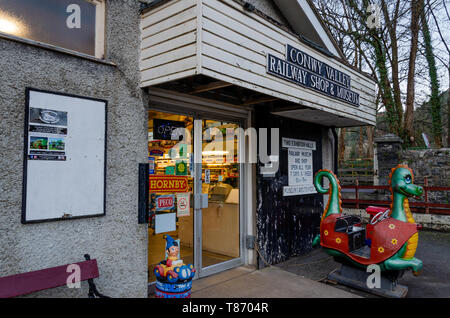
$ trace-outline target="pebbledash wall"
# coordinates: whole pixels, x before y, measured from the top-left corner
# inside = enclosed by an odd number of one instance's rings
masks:
[[[0,37],[0,75],[2,83],[0,87],[0,168],[0,277],[84,260],[83,255],[88,253],[98,261],[100,276],[96,281],[100,292],[113,297],[147,297],[147,227],[137,223],[138,197],[138,163],[147,161],[147,126],[146,97],[143,90],[139,88],[140,14],[140,5],[138,1],[107,1],[106,32],[106,60],[115,64],[102,63],[6,39]],[[107,155],[106,216],[83,219],[21,225],[24,119],[25,91],[27,87],[104,99],[108,100],[107,121]],[[30,295],[30,297],[87,297],[87,283],[83,281],[81,290],[62,287]]]

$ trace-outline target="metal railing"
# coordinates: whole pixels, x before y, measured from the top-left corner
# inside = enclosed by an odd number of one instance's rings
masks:
[[[422,197],[425,201],[420,202],[409,200],[409,205],[412,212],[429,214],[450,215],[450,203],[438,203],[430,202],[429,197],[429,193],[434,191],[445,192],[450,192],[450,187],[440,186],[428,186],[428,180],[425,176],[424,181],[424,193]],[[353,189],[355,194],[355,199],[343,198],[342,201],[343,207],[360,209],[361,208],[365,208],[370,205],[386,206],[390,206],[391,202],[390,200],[370,200],[360,199],[360,190],[364,189],[371,190],[381,190],[390,191],[390,187],[386,185],[360,185],[357,179],[354,185],[342,185],[341,189]]]

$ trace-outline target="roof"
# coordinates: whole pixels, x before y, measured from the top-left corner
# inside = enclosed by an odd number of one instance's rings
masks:
[[[271,0],[278,8],[289,24],[289,26],[283,24],[260,10],[246,0],[233,0],[242,5],[247,10],[252,12],[273,23],[285,31],[295,35],[301,42],[318,51],[335,59],[349,67],[373,81],[376,80],[369,74],[364,72],[348,62],[328,28],[317,10],[311,0]],[[141,13],[173,0],[147,0],[147,3],[141,2]]]
[[[317,45],[321,46],[327,50],[332,54],[339,57],[344,58],[344,56],[331,33],[325,24],[315,7],[310,0],[273,0],[290,24],[292,28],[296,33]]]

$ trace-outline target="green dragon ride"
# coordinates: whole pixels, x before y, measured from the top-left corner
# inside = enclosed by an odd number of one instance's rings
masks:
[[[313,246],[320,244],[326,251],[330,255],[340,262],[350,263],[355,266],[364,268],[372,264],[379,264],[381,271],[404,270],[411,269],[416,276],[423,267],[422,261],[414,257],[418,243],[418,227],[414,220],[409,207],[408,198],[422,196],[423,188],[413,184],[413,172],[407,165],[399,165],[392,169],[389,178],[392,202],[390,209],[370,207],[366,210],[377,214],[372,216],[368,225],[364,228],[357,217],[342,215],[341,187],[338,180],[334,173],[328,170],[319,170],[314,177],[314,185],[319,193],[329,195],[328,202],[321,218],[320,229],[320,234],[316,236],[313,242]],[[329,180],[329,188],[325,189],[321,184],[323,177]]]

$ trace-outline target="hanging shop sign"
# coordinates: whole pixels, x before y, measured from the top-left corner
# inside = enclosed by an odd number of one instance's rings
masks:
[[[188,150],[188,145],[186,144],[178,144],[179,148],[178,153],[180,158],[187,158]]]
[[[160,192],[164,193],[165,192],[177,193],[178,192],[187,192],[189,188],[188,185],[188,177],[176,176],[153,175],[149,175],[149,192],[151,193]]]
[[[287,138],[282,138],[282,144],[288,151],[288,186],[283,186],[283,196],[291,196],[317,193],[313,183],[313,150],[316,150],[316,142],[311,141]]]
[[[173,166],[166,166],[165,169],[165,174],[168,175],[175,175],[175,167]]]
[[[175,174],[180,176],[184,176],[187,175],[188,169],[187,165],[187,161],[183,160],[178,160],[176,161],[175,170]]]
[[[22,215],[22,223],[28,223],[52,220],[61,220],[92,216],[100,216],[105,214],[106,139],[106,112],[107,102],[103,100],[27,88],[26,93],[24,156],[24,185]]]
[[[156,211],[160,211],[171,210],[175,209],[175,195],[171,194],[169,195],[165,195],[157,196],[156,199]]]
[[[155,158],[153,157],[148,157],[149,161],[149,168],[148,172],[151,176],[152,175],[155,173]]]
[[[205,175],[204,180],[206,181],[203,181],[207,184],[211,183],[210,182],[210,169],[205,169]]]
[[[292,82],[296,84],[319,92],[328,96],[342,101],[356,107],[359,107],[359,94],[351,90],[351,77],[344,73],[309,55],[304,52],[289,45],[286,45],[286,55],[284,60],[269,53],[267,55],[267,73]]]
[[[164,150],[160,148],[153,148],[149,149],[149,156],[164,156]]]
[[[159,119],[153,119],[153,136],[154,140],[179,140],[179,138],[178,134],[173,134],[173,131],[177,129],[178,128],[185,128],[185,122],[183,121],[175,121]]]

